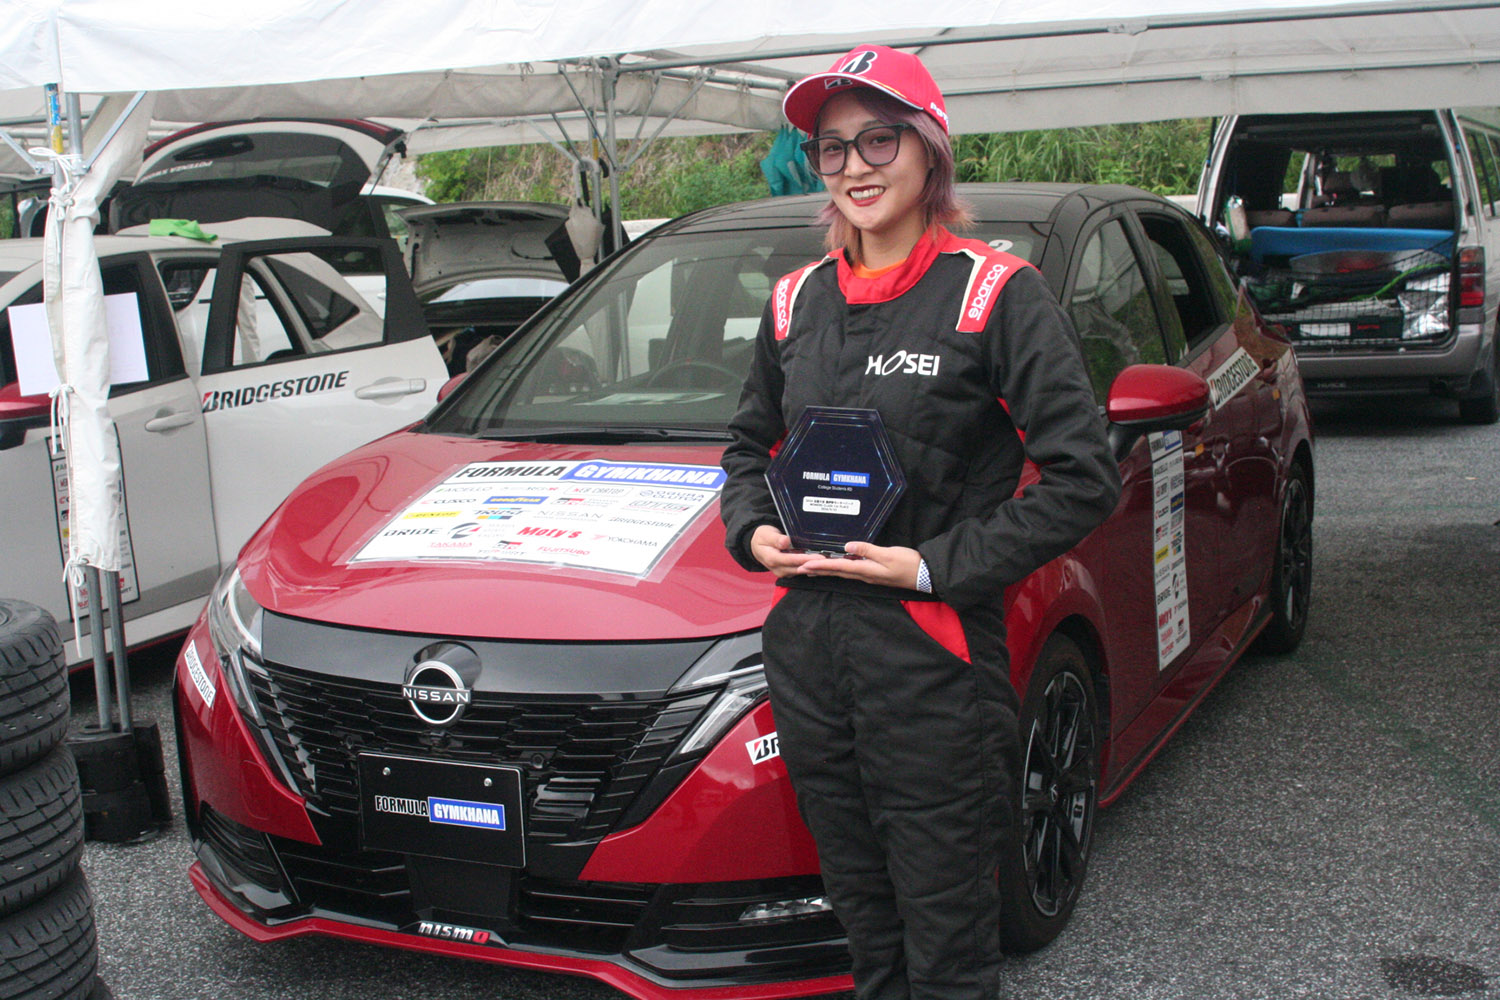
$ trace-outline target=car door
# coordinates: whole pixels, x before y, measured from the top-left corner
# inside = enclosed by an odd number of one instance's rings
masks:
[[[1199,442],[1204,450],[1196,467],[1207,510],[1202,525],[1211,531],[1216,545],[1216,570],[1202,578],[1204,626],[1215,630],[1246,604],[1264,578],[1277,518],[1275,491],[1279,465],[1272,444],[1279,439],[1280,408],[1275,397],[1274,363],[1280,352],[1258,335],[1248,303],[1236,308],[1236,292],[1208,236],[1187,217],[1163,208],[1139,213],[1141,229],[1159,278],[1159,295],[1172,327],[1180,329],[1187,346],[1186,365],[1209,382],[1212,405]],[[1230,624],[1227,640],[1233,642],[1244,625]],[[1190,527],[1190,546],[1198,542]]]
[[[243,543],[295,484],[326,462],[372,438],[419,420],[431,406],[448,373],[428,333],[394,241],[343,237],[316,237],[231,244],[221,253],[204,334],[198,387],[205,421],[221,559],[232,561]],[[344,272],[370,274],[378,268],[386,283],[383,317],[342,277]]]
[[[1140,438],[1121,459],[1122,498],[1110,520],[1086,544],[1102,545],[1100,592],[1109,595],[1104,610],[1117,720],[1123,724],[1138,715],[1159,687],[1165,671],[1177,664],[1193,640],[1202,638],[1200,624],[1207,618],[1203,580],[1213,575],[1218,552],[1205,522],[1213,516],[1212,497],[1201,473],[1195,429]],[[1077,332],[1096,397],[1102,405],[1115,376],[1129,364],[1169,364],[1177,353],[1164,335],[1163,322],[1137,240],[1130,238],[1127,214],[1116,209],[1092,217],[1081,229],[1063,299]]]
[[[124,562],[120,575],[127,621],[149,620],[126,634],[129,641],[141,641],[188,626],[218,572],[203,417],[194,385],[184,371],[170,308],[146,254],[107,257],[100,263],[104,289],[127,327],[138,321],[144,348],[145,375],[112,386],[109,404],[120,446],[125,513],[120,526]],[[16,397],[0,435],[0,491],[7,515],[0,522],[0,594],[30,600],[48,609],[62,623],[71,617],[61,571],[72,504],[64,457],[54,451],[46,396]],[[8,306],[40,304],[43,295],[39,281],[14,298]],[[10,308],[0,318],[0,343],[10,350]]]

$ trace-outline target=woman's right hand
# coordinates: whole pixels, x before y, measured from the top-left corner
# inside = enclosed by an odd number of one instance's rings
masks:
[[[822,557],[814,553],[791,551],[791,539],[771,524],[762,524],[756,528],[751,537],[749,548],[753,557],[779,578],[794,575],[805,562]]]

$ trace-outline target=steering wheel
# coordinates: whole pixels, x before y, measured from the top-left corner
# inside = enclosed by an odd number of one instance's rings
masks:
[[[670,384],[669,374],[694,369],[701,369],[711,373],[725,381],[727,387],[737,387],[743,382],[743,375],[739,372],[722,365],[713,362],[695,359],[686,359],[670,363],[648,375],[641,384],[648,387],[661,387],[665,384]],[[682,388],[697,388],[690,384],[678,386]]]

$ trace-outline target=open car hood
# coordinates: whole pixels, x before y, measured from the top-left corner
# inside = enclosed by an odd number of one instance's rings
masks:
[[[569,212],[565,206],[544,203],[499,201],[455,203],[407,208],[398,213],[408,226],[407,259],[416,292],[422,297],[467,281],[483,278],[537,278],[559,281],[569,281],[565,265],[571,246],[564,226]]]

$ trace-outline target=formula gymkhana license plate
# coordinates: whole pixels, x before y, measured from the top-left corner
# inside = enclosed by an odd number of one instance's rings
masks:
[[[435,761],[390,755],[362,754],[358,756],[361,838],[363,848],[514,867],[525,866],[521,771],[517,768]]]

